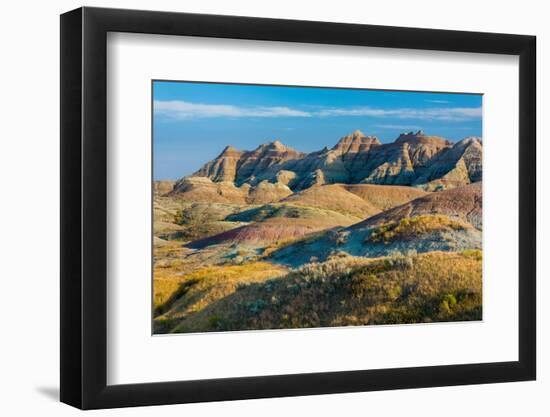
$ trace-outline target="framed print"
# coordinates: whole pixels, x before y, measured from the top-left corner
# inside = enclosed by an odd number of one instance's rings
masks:
[[[61,401],[85,409],[533,380],[536,374],[535,259],[535,37],[527,36],[226,16],[89,8],[82,8],[61,15]]]

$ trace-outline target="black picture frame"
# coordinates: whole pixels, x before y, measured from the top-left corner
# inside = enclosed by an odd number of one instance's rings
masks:
[[[61,401],[82,409],[89,409],[290,396],[534,380],[536,376],[536,75],[536,38],[532,36],[395,27],[210,15],[95,8],[84,7],[61,15],[61,369]],[[344,45],[516,55],[519,59],[519,294],[519,361],[505,362],[265,376],[107,386],[107,180],[106,41],[108,32],[121,32]]]

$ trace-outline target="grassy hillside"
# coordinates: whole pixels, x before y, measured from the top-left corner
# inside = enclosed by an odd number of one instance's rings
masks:
[[[295,267],[314,261],[324,261],[333,254],[340,252],[355,256],[378,257],[399,253],[403,254],[412,251],[420,253],[434,251],[461,251],[467,249],[481,249],[481,232],[469,224],[457,219],[441,215],[421,215],[423,216],[405,217],[399,220],[391,220],[385,223],[370,226],[366,223],[355,224],[347,228],[334,229],[306,237],[274,250],[269,256],[272,261]]]
[[[264,263],[227,269],[199,271],[186,277],[169,301],[159,308],[160,315],[155,320],[157,330],[174,332],[224,331],[231,330],[295,328],[449,321],[478,320],[482,319],[482,263],[480,251],[465,251],[460,253],[434,252],[417,255],[373,259],[344,256],[335,256],[323,263],[313,263],[285,274],[279,267]],[[270,274],[278,278],[269,279]]]
[[[182,242],[188,242],[221,233],[228,230],[240,227],[246,224],[242,222],[225,221],[226,217],[242,209],[243,205],[216,203],[192,203],[168,197],[156,197],[154,204],[154,232],[156,237],[165,240],[176,240]]]
[[[392,220],[372,229],[366,241],[375,242],[382,242],[386,244],[400,240],[412,240],[433,232],[444,231],[462,231],[466,230],[470,227],[464,223],[446,216],[438,215],[424,215],[420,216],[402,218],[398,221]]]
[[[163,332],[210,306],[229,296],[246,284],[262,282],[284,274],[287,270],[283,267],[263,262],[256,262],[243,265],[235,265],[213,266],[198,269],[188,274],[180,275],[171,270],[162,271],[156,271],[154,281],[154,294],[153,298],[155,319],[155,332]],[[216,319],[212,317],[205,317],[201,326],[208,327]]]

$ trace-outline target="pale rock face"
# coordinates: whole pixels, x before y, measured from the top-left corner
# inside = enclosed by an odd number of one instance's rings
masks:
[[[246,203],[247,189],[237,187],[233,182],[229,181],[213,182],[210,178],[204,177],[185,177],[177,182],[173,190],[170,195],[185,201],[215,203]]]
[[[154,191],[155,195],[161,196],[168,193],[172,191],[176,182],[175,181],[167,180],[162,180],[160,181],[155,181],[154,184]]]
[[[482,149],[481,138],[472,137],[471,138],[467,138],[462,141],[466,147],[462,157],[465,162],[471,182],[476,182],[482,180]]]
[[[452,169],[439,178],[431,181],[427,183],[421,185],[421,188],[427,191],[437,191],[459,187],[465,184],[469,184],[470,180],[468,174],[468,170],[463,158],[460,158],[454,165]]]
[[[339,140],[339,142],[333,147],[333,151],[334,151],[344,156],[344,158],[348,157],[361,152],[367,152],[371,146],[376,145],[381,145],[380,141],[374,136],[365,136],[361,131],[357,130],[350,135],[345,136]]]
[[[415,184],[419,185],[428,190],[432,190],[440,188],[452,188],[482,180],[482,147],[480,138],[470,137],[458,142],[451,147],[442,152],[430,161],[423,175],[416,179]]]
[[[281,183],[269,183],[266,179],[254,187],[251,187],[248,193],[247,202],[250,204],[265,204],[279,201],[284,198],[292,194],[292,190],[286,185]]]
[[[289,185],[296,177],[296,173],[292,171],[284,170],[282,170],[277,173],[276,178],[277,182],[284,185],[289,186]]]
[[[215,182],[230,181],[235,181],[238,162],[241,157],[243,152],[236,149],[228,145],[217,158],[207,163],[199,170],[193,176],[207,177],[211,179]]]
[[[375,155],[371,166],[375,166],[367,177],[360,182],[364,183],[394,185],[409,185],[415,176],[414,169],[409,152],[410,147],[408,143],[396,144],[398,143],[387,146],[382,149]]]
[[[358,130],[349,135],[342,137],[331,150],[326,147],[319,151],[306,154],[284,145],[278,140],[260,145],[254,151],[241,151],[229,146],[215,159],[205,164],[193,177],[207,177],[215,183],[222,182],[232,182],[237,186],[250,185],[252,190],[259,187],[256,193],[260,194],[266,191],[265,181],[269,184],[280,184],[295,192],[315,185],[340,183],[354,184],[412,185],[428,190],[438,190],[457,187],[482,180],[482,144],[480,138],[470,137],[454,144],[440,137],[426,135],[423,131],[403,133],[392,143],[382,144],[375,136],[367,136]],[[286,192],[281,189],[276,192],[282,195]]]
[[[280,141],[276,141],[261,145],[253,151],[243,153],[238,163],[238,171],[236,177],[236,183],[244,183],[252,176],[260,178],[264,172],[273,166],[283,164],[287,161],[303,158],[304,154],[289,147],[284,146]]]
[[[244,184],[238,188],[233,182],[228,181],[218,182],[213,182],[210,178],[204,177],[185,177],[176,184],[173,190],[168,194],[185,201],[210,203],[261,204],[265,204],[278,201],[292,194],[292,190],[287,186],[281,183],[270,183],[264,180],[254,187],[249,184]]]
[[[400,135],[394,143],[382,144],[377,140],[369,140],[368,149],[360,147],[358,153],[354,156],[348,169],[351,183],[367,183],[397,185],[410,185],[424,169],[431,159],[442,150],[450,146],[450,142],[438,137],[425,135],[420,131]]]

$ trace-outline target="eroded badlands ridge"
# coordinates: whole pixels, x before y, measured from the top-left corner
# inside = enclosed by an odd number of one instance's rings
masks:
[[[235,202],[262,203],[277,201],[299,191],[318,185],[331,184],[368,184],[413,186],[428,191],[436,191],[464,186],[482,179],[482,140],[476,137],[469,137],[455,143],[437,136],[428,136],[421,131],[401,134],[393,143],[383,144],[374,136],[368,136],[357,130],[349,135],[342,137],[332,149],[325,148],[317,152],[304,153],[284,145],[278,140],[261,145],[252,151],[243,151],[227,146],[217,158],[204,164],[197,172],[178,181],[172,190],[172,194],[188,194],[194,199],[222,202]]]

